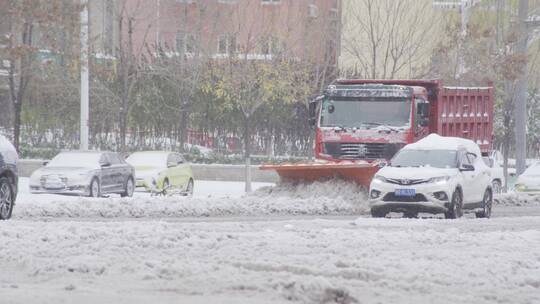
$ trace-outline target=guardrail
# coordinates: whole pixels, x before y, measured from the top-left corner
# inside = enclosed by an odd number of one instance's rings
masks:
[[[201,164],[191,164],[195,180],[229,181],[244,181],[245,171],[245,166],[241,165],[202,164]],[[34,171],[43,166],[44,160],[19,160],[18,165],[18,172],[20,177],[29,177]],[[252,181],[257,182],[267,182],[274,183],[279,181],[279,177],[275,172],[258,170],[258,166],[251,166]]]

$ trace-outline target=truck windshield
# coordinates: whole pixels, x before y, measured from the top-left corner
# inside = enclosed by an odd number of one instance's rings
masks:
[[[411,101],[404,98],[372,98],[368,99],[328,99],[323,102],[320,123],[321,127],[345,127],[370,128],[382,125],[384,126],[401,127],[410,126],[410,117]]]
[[[457,168],[457,152],[453,150],[422,150],[402,149],[391,161],[391,167],[414,167],[429,166],[437,168]]]

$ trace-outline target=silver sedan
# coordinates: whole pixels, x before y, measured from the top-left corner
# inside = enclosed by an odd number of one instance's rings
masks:
[[[33,193],[48,193],[81,195],[93,197],[99,197],[105,194],[119,194],[123,197],[128,196],[132,196],[135,188],[135,176],[134,169],[131,165],[127,164],[121,156],[113,152],[83,151],[72,151],[70,152],[62,152],[55,157],[43,167],[35,171],[30,178],[30,191]]]

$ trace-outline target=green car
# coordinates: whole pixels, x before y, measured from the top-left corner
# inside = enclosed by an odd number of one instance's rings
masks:
[[[194,181],[191,166],[185,162],[184,158],[178,153],[162,151],[147,151],[143,152],[136,152],[131,155],[125,160],[135,168],[136,182],[136,187],[143,187],[148,191],[162,193],[177,191],[184,195],[189,196],[193,195],[194,187]]]

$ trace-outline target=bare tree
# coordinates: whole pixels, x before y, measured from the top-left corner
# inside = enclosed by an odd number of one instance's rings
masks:
[[[58,0],[50,1],[12,0],[7,2],[5,15],[1,17],[7,19],[9,30],[6,40],[7,40],[5,52],[9,61],[8,72],[8,83],[10,100],[13,107],[13,139],[14,145],[18,150],[20,147],[21,125],[21,115],[28,93],[27,91],[37,71],[35,64],[39,45],[35,44],[36,32],[45,33],[52,28],[55,24],[60,19],[62,6],[62,1]],[[48,35],[41,35],[41,38],[46,39]]]
[[[360,0],[356,1],[349,1],[349,7],[344,8],[344,16],[342,52],[345,58],[349,58],[349,62],[343,62],[350,67],[346,72],[363,78],[382,79],[401,77],[413,77],[421,75],[424,71],[423,65],[427,65],[432,49],[442,37],[435,35],[437,29],[441,27],[442,21],[432,12],[429,3],[420,3],[416,0]]]

